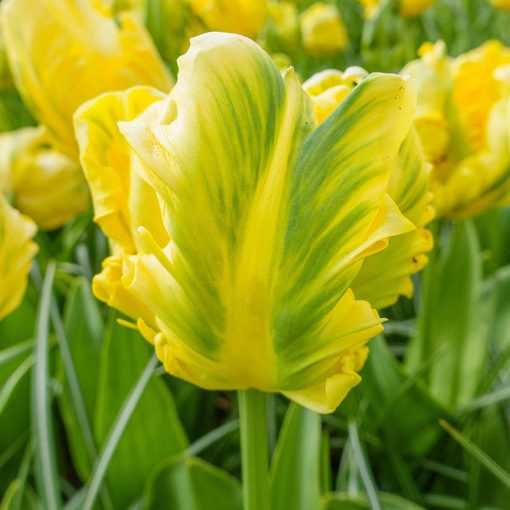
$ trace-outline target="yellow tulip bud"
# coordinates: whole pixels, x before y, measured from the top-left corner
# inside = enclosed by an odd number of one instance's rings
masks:
[[[400,0],[398,3],[400,15],[404,17],[413,17],[420,14],[435,3],[435,0]],[[383,4],[383,0],[359,0],[364,9],[365,18],[372,18]]]
[[[9,205],[4,195],[0,191],[0,320],[13,311],[20,304],[26,289],[29,271],[32,263],[32,259],[37,252],[37,246],[32,240],[36,232],[36,226],[30,219],[22,215]]]
[[[434,4],[436,0],[400,0],[400,12],[403,17],[412,17],[416,16],[420,14]]]
[[[454,59],[447,57],[443,42],[424,45],[420,51],[421,58],[407,65],[401,73],[413,76],[417,80],[418,96],[415,124],[428,160],[433,165],[432,184],[436,207],[440,215],[453,218],[474,216],[491,207],[510,203],[510,149],[509,144],[510,130],[508,120],[510,104],[510,73],[504,71],[510,63],[510,50],[493,40]]]
[[[267,18],[267,0],[228,0],[228,2],[220,0],[188,0],[195,14],[200,17],[209,30],[237,33],[253,38],[257,36],[261,30]]]
[[[40,228],[48,230],[60,227],[89,207],[89,194],[82,172],[78,164],[67,156],[50,147],[46,134],[42,128],[24,128],[13,132],[0,134],[0,190],[11,192],[17,209],[34,220]]]
[[[335,5],[317,2],[301,13],[300,20],[303,48],[311,55],[319,57],[332,55],[345,49],[348,43],[347,33],[340,13]]]
[[[491,4],[495,7],[501,9],[510,11],[510,0],[491,0]]]

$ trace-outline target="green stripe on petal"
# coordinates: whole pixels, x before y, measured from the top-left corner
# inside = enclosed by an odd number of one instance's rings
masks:
[[[310,102],[291,69],[282,76],[268,55],[252,41],[239,35],[210,33],[193,39],[189,52],[179,60],[179,78],[162,111],[159,127],[139,119],[119,126],[141,161],[140,172],[155,188],[167,210],[166,225],[171,241],[164,251],[134,256],[126,263],[124,284],[157,313],[161,333],[155,341],[156,348],[168,371],[207,388],[250,388],[290,392],[297,400],[299,391],[307,392],[306,401],[325,412],[332,409],[358,378],[353,376],[346,385],[337,377],[350,356],[381,329],[380,319],[368,303],[356,301],[349,288],[365,257],[386,247],[388,238],[413,229],[386,192],[394,159],[411,126],[415,92],[406,80],[394,75],[373,75],[355,89],[336,112],[315,131]],[[341,324],[341,318],[350,317],[350,322]]]

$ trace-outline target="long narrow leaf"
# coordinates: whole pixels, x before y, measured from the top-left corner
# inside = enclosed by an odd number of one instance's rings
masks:
[[[38,490],[44,506],[48,510],[59,510],[61,506],[59,479],[57,473],[57,467],[51,410],[50,376],[49,371],[49,325],[53,283],[55,274],[55,262],[49,262],[43,284],[37,318],[35,344],[35,361],[32,382],[32,431],[35,450],[35,462],[36,466],[35,473]]]
[[[510,473],[506,472],[502,467],[490,458],[487,454],[471,441],[463,436],[458,430],[453,427],[447,422],[443,420],[439,420],[440,425],[469,453],[474,457],[506,486],[510,489]]]
[[[371,510],[382,510],[378,495],[378,490],[376,486],[362,447],[358,432],[358,429],[355,421],[351,420],[349,423],[349,439],[359,472],[364,484],[368,500]]]
[[[158,363],[158,359],[154,356],[150,358],[145,369],[125,401],[111,429],[107,439],[93,471],[88,487],[83,505],[82,510],[91,510],[93,506],[105,476],[109,464],[125,429],[146,387],[149,382]]]

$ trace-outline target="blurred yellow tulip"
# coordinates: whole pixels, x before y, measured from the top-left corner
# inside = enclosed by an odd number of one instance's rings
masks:
[[[107,91],[122,90],[138,84],[150,85],[168,92],[173,82],[148,34],[135,14],[129,11],[121,12],[116,19],[101,1],[77,0],[70,2],[55,0],[5,0],[2,4],[1,23],[8,55],[16,85],[32,113],[47,129],[52,144],[60,151],[76,160],[79,153],[73,134],[72,117],[76,109],[85,101]]]
[[[35,224],[29,219],[10,206],[4,195],[0,191],[0,321],[19,306],[25,292],[32,260],[38,249],[36,244],[32,240],[37,230]]]
[[[398,152],[411,127],[414,107],[413,85],[396,75],[373,75],[362,81],[328,120],[316,128],[311,103],[291,69],[282,75],[270,57],[254,42],[239,35],[211,33],[193,39],[189,51],[179,59],[179,81],[166,99],[146,87],[102,96],[82,106],[74,116],[82,163],[91,187],[98,222],[113,241],[115,260],[108,261],[94,288],[97,295],[134,319],[143,335],[153,342],[158,356],[169,373],[209,389],[255,389],[281,393],[318,412],[332,412],[361,377],[357,374],[367,355],[366,341],[382,330],[380,317],[368,302],[356,300],[350,287],[365,259],[387,247],[389,238],[414,229],[386,192]]]
[[[398,6],[400,15],[404,17],[413,17],[418,15],[430,7],[435,3],[435,0],[400,0],[394,4]],[[374,16],[379,8],[384,4],[384,0],[359,0],[364,9],[365,17],[369,18]]]
[[[266,22],[268,11],[267,0],[188,0],[191,7],[197,16],[199,16],[209,30],[237,33],[253,38],[257,36]]]
[[[417,80],[418,100],[415,122],[427,158],[433,165],[432,186],[439,215],[454,218],[471,217],[492,207],[510,203],[510,50],[497,41],[491,41],[454,59],[447,57],[444,43],[426,44],[421,48],[421,59],[411,62],[401,72],[412,76]]]
[[[24,128],[16,131],[0,134],[0,191],[12,193],[15,207],[34,220],[41,229],[54,229],[62,226],[75,216],[89,207],[89,196],[88,189],[79,165],[67,156],[50,147],[48,138],[43,128]]]
[[[491,0],[491,3],[494,7],[505,10],[509,10],[510,12],[510,0]]]
[[[389,241],[388,248],[367,258],[352,285],[356,297],[367,300],[378,309],[394,304],[400,295],[411,297],[413,292],[411,275],[422,269],[427,263],[426,253],[433,248],[433,239],[431,233],[424,227],[433,217],[434,213],[431,206],[432,196],[429,190],[430,165],[426,163],[416,134],[413,129],[403,142],[391,172],[388,192],[400,209],[404,216],[416,226],[416,230],[393,237]],[[343,72],[330,69],[315,74],[303,84],[304,89],[311,97],[317,121],[322,124],[352,92],[369,74],[361,67],[352,67]]]
[[[347,32],[339,11],[335,5],[321,2],[316,2],[300,14],[300,22],[303,48],[311,55],[317,57],[325,57],[340,52],[346,48],[348,43],[348,39]]]

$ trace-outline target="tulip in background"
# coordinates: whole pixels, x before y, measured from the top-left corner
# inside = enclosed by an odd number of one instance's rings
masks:
[[[300,14],[300,22],[303,46],[306,52],[313,56],[322,57],[334,54],[344,50],[348,43],[348,39],[345,26],[337,7],[333,5],[320,2],[316,2]]]
[[[415,123],[423,144],[426,156],[433,166],[432,179],[432,189],[435,195],[435,204],[439,215],[451,218],[463,218],[476,215],[492,207],[510,203],[510,153],[508,119],[510,103],[510,50],[494,40],[454,59],[447,57],[444,43],[428,44],[423,47],[421,59],[410,63],[403,69],[402,74],[408,74],[416,78],[418,91],[418,101]]]
[[[415,225],[416,230],[391,238],[387,249],[368,257],[353,283],[353,288],[355,295],[370,302],[378,309],[393,305],[400,295],[410,298],[413,293],[412,275],[423,269],[427,262],[426,254],[433,248],[433,236],[424,226],[433,219],[434,212],[431,206],[432,196],[428,188],[429,184],[430,165],[426,163],[417,135],[413,129],[402,144],[392,170],[388,188],[388,192],[406,218]],[[316,74],[304,83],[304,89],[311,96],[318,122],[323,122],[349,94],[367,75],[366,71],[357,67],[351,67],[343,73],[335,70],[327,70]]]
[[[413,17],[419,15],[434,4],[436,0],[360,0],[360,3],[363,5],[365,16],[369,18],[374,16],[380,9],[389,4],[394,4],[398,9],[401,16],[406,17]]]
[[[41,128],[24,128],[12,132],[0,134],[0,191],[11,194],[16,208],[34,220],[40,228],[48,230],[54,229],[62,226],[89,207],[89,193],[80,166],[67,156],[50,147],[45,131]]]
[[[204,23],[208,30],[214,30],[238,33],[248,37],[255,38],[261,30],[267,18],[267,0],[188,0],[194,12]]]
[[[508,0],[491,0],[491,3],[494,7],[506,10],[510,10],[510,1]]]
[[[4,195],[0,192],[0,319],[2,319],[16,308],[20,304],[26,289],[32,259],[38,250],[36,243],[32,240],[37,230],[35,224],[28,218],[22,215],[10,206]]]
[[[72,117],[77,107],[85,101],[107,91],[125,89],[138,84],[151,85],[168,92],[172,84],[172,79],[162,62],[148,34],[134,13],[125,10],[118,15],[119,25],[103,3],[84,0],[69,3],[56,0],[42,0],[34,3],[30,0],[8,0],[2,3],[2,29],[9,60],[16,85],[29,109],[39,122],[47,128],[49,138],[56,149],[75,159],[78,155],[72,127]]]

